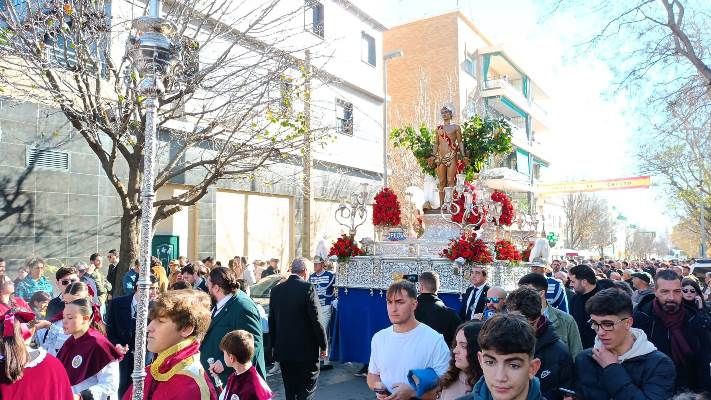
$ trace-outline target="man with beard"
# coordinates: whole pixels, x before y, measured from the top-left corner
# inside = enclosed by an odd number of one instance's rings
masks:
[[[200,347],[200,358],[204,368],[218,374],[223,384],[227,382],[229,375],[235,371],[225,363],[223,352],[219,346],[222,339],[227,333],[236,330],[243,330],[252,334],[254,338],[254,352],[252,363],[263,378],[266,377],[261,319],[257,306],[243,291],[239,290],[240,285],[233,271],[226,267],[216,267],[210,271],[206,285],[210,296],[214,304],[212,311],[212,318]],[[211,357],[216,361],[211,366],[208,361]]]
[[[711,379],[709,379],[709,363],[711,359],[710,352],[711,344],[708,331],[694,309],[683,305],[681,280],[678,274],[672,270],[659,270],[654,278],[655,286],[654,294],[643,297],[640,301],[633,316],[634,322],[634,327],[642,329],[654,345],[673,360],[677,371],[675,390],[689,390],[697,392],[705,390],[711,390]]]
[[[590,317],[585,308],[586,302],[599,291],[597,284],[597,279],[592,268],[586,265],[578,265],[570,269],[569,274],[570,283],[575,293],[570,305],[570,313],[576,321],[581,338],[583,349],[592,348],[595,336],[595,332],[589,328],[588,321]]]

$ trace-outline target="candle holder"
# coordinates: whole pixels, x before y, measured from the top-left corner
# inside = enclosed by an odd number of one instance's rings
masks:
[[[348,202],[343,199],[335,212],[335,218],[338,223],[348,229],[351,236],[355,237],[358,228],[366,222],[367,218],[367,202],[369,194],[368,183],[360,183],[360,190],[352,193]]]

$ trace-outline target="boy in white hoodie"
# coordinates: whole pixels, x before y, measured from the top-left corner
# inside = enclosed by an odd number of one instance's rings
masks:
[[[650,342],[643,331],[632,327],[632,315],[633,309],[631,297],[619,289],[611,288],[596,293],[586,304],[586,311],[591,316],[589,324],[596,333],[594,348],[583,350],[575,359],[576,397],[588,400],[605,399],[626,400],[639,399],[666,400],[672,396],[676,372],[673,362]]]

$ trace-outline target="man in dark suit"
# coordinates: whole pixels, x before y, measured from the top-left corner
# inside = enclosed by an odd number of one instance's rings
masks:
[[[115,345],[120,345],[125,353],[123,358],[119,363],[119,398],[122,398],[124,393],[131,384],[131,376],[134,366],[134,353],[136,322],[137,305],[134,293],[127,295],[114,298],[111,302],[106,315],[107,338]],[[159,288],[159,284],[158,279],[152,275],[150,277],[151,285],[149,289],[149,300],[152,302],[156,298]],[[150,363],[150,359],[146,358],[146,364]]]
[[[319,357],[325,359],[327,355],[327,343],[326,334],[321,322],[321,313],[319,300],[314,287],[307,279],[309,261],[304,258],[296,258],[291,265],[291,275],[288,280],[278,285],[271,290],[269,313],[269,328],[276,359],[280,363],[284,387],[287,400],[307,400],[314,399],[319,373]]]
[[[459,312],[459,316],[462,321],[468,321],[474,319],[481,320],[486,304],[486,294],[490,287],[487,283],[487,270],[480,266],[474,266],[470,277],[471,287],[467,289],[463,297],[463,303]]]
[[[252,362],[259,374],[265,379],[266,375],[264,358],[263,335],[260,315],[256,304],[243,291],[239,290],[240,285],[233,271],[226,267],[216,267],[209,274],[206,285],[210,296],[215,304],[212,310],[212,317],[210,325],[200,347],[200,357],[203,367],[218,374],[223,384],[227,384],[228,376],[235,371],[226,365],[220,345],[222,338],[228,333],[235,330],[244,330],[252,334],[254,338],[254,353]],[[207,362],[211,358],[215,361],[212,366]]]
[[[419,289],[420,293],[417,298],[417,306],[415,312],[415,319],[429,326],[443,336],[447,346],[451,347],[455,332],[461,321],[456,312],[447,306],[437,295],[439,287],[439,276],[434,272],[423,272],[419,277]]]

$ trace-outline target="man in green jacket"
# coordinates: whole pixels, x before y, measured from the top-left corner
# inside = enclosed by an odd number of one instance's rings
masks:
[[[518,282],[518,286],[529,286],[536,290],[541,294],[542,300],[542,312],[551,323],[556,333],[567,348],[572,358],[575,359],[576,355],[583,350],[580,334],[576,323],[571,315],[554,307],[549,306],[545,297],[548,286],[548,282],[543,275],[535,273],[530,273],[520,278]]]
[[[231,368],[227,367],[223,358],[223,353],[219,346],[221,340],[228,333],[235,330],[244,330],[254,335],[254,355],[252,362],[258,373],[266,379],[264,355],[262,328],[259,312],[253,300],[240,290],[237,278],[231,269],[224,267],[216,267],[210,272],[207,281],[208,292],[215,304],[212,310],[212,320],[200,347],[200,358],[204,368],[219,375],[222,385],[226,384],[228,376],[235,371]],[[214,359],[214,364],[208,363],[208,359]]]

